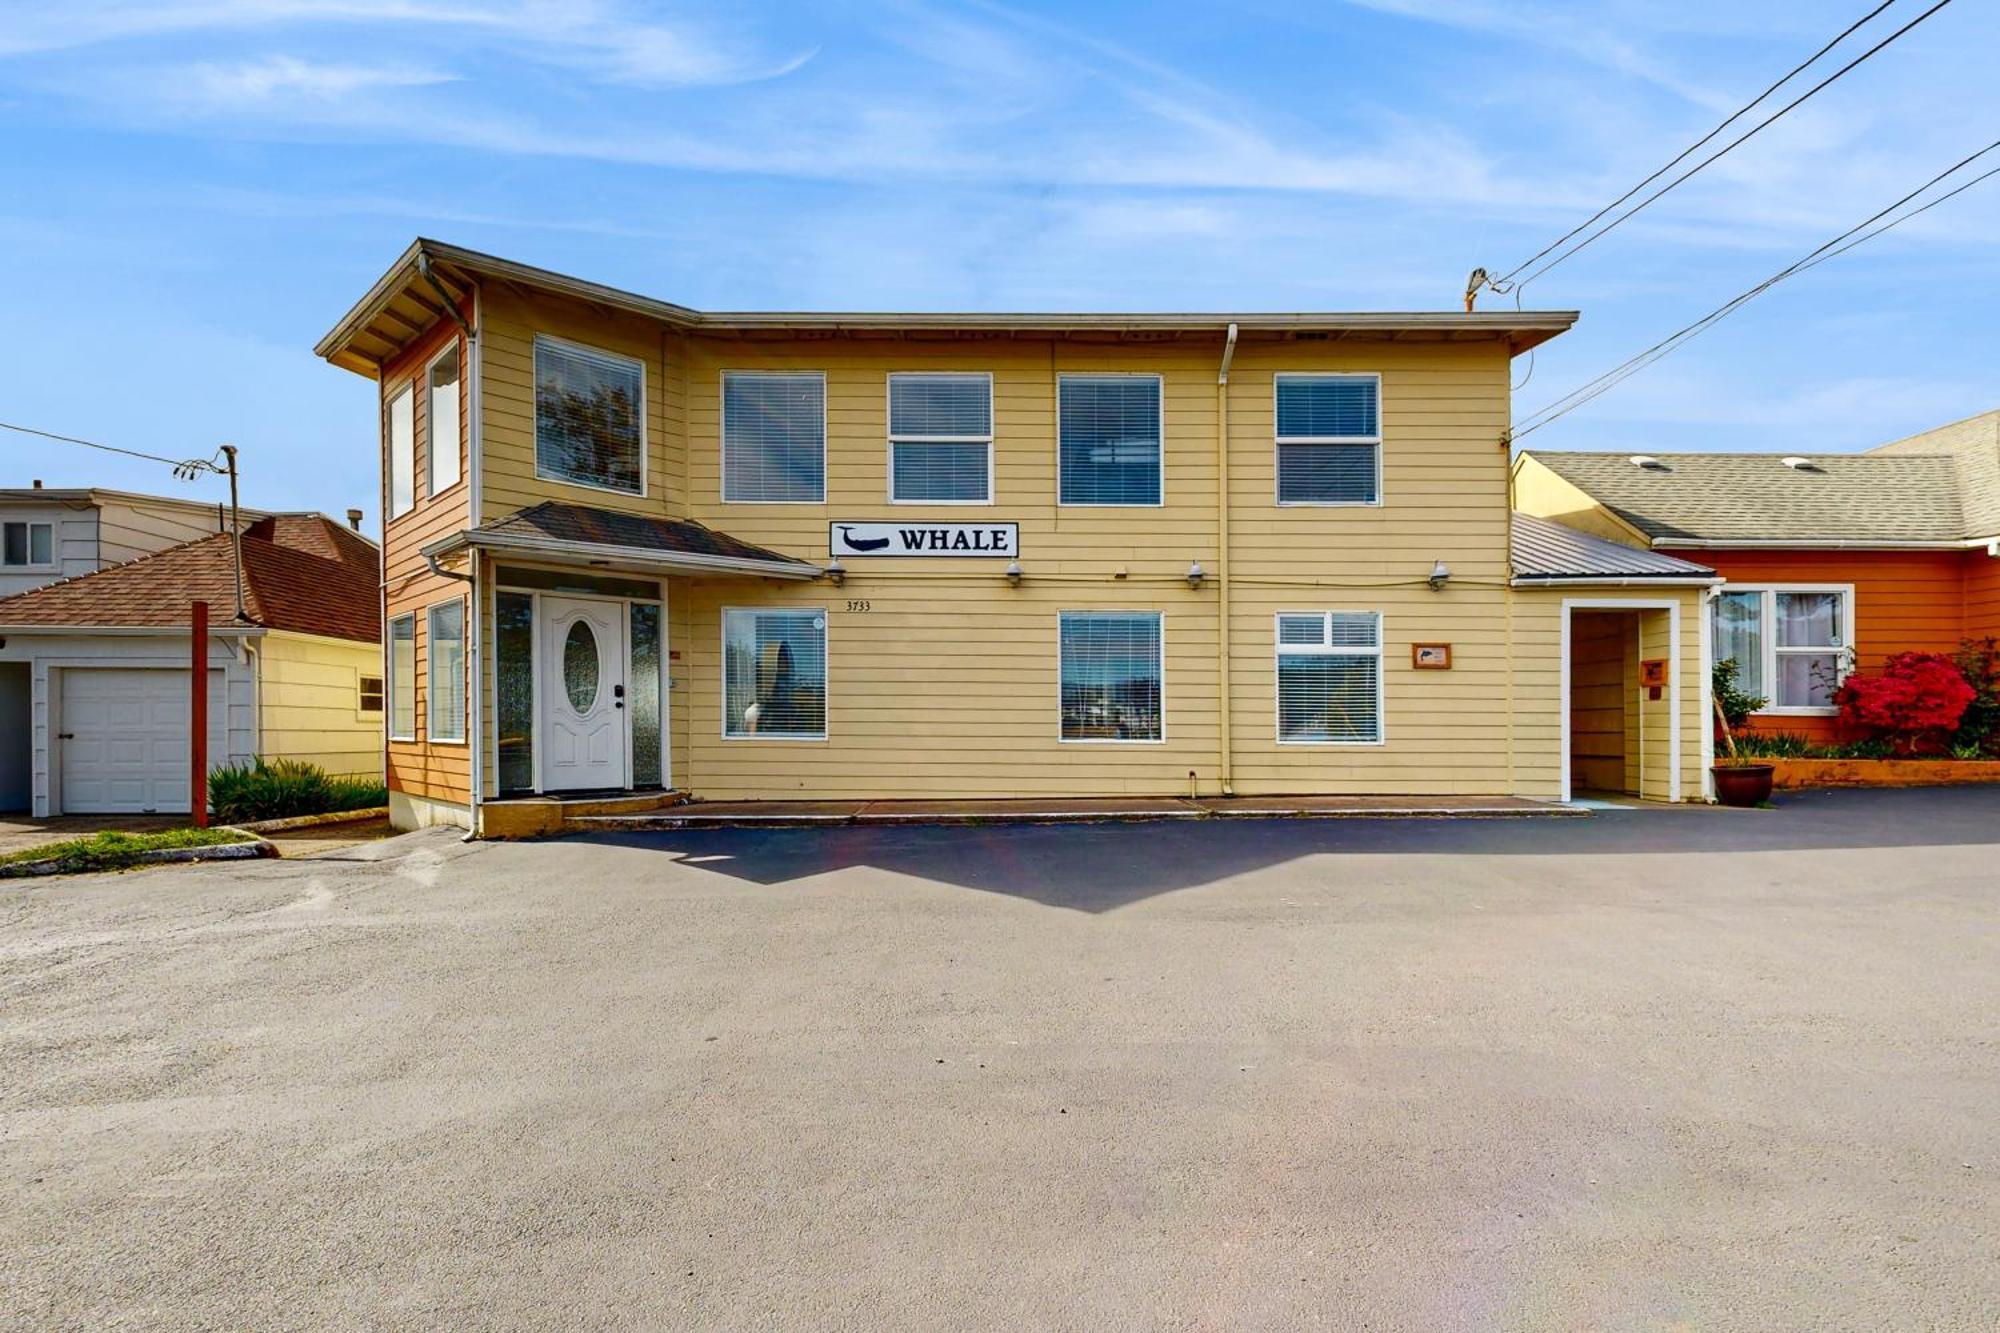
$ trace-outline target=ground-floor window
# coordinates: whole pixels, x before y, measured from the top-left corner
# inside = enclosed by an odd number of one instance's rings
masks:
[[[388,647],[390,700],[390,739],[408,741],[416,740],[416,693],[415,616],[411,614],[396,617],[389,621]]]
[[[1062,612],[1059,617],[1060,661],[1060,736],[1063,741],[1158,741],[1163,739],[1163,650],[1162,615],[1157,612]]]
[[[462,599],[431,606],[427,614],[429,691],[428,738],[434,741],[464,742],[466,734],[465,611]]]
[[[826,615],[822,609],[753,610],[727,608],[723,614],[724,646],[724,735],[731,738],[825,739],[826,735]]]
[[[1852,616],[1852,590],[1845,587],[1803,588],[1742,588],[1731,586],[1716,599],[1712,607],[1713,653],[1715,660],[1733,660],[1737,664],[1739,689],[1767,700],[1767,711],[1831,712],[1834,698],[1848,667],[1849,624]]]
[[[1383,740],[1380,614],[1370,612],[1327,611],[1278,614],[1276,618],[1276,658],[1279,741],[1292,743],[1373,744]]]

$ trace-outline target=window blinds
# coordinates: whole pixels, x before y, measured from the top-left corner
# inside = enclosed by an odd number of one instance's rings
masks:
[[[1059,378],[1059,503],[1085,505],[1159,505],[1162,501],[1161,382],[1157,376],[1094,376],[1066,375]]]
[[[1379,615],[1365,612],[1284,613],[1277,618],[1278,735],[1281,742],[1372,743],[1381,741],[1381,659]]]
[[[889,376],[892,500],[900,501],[984,502],[990,500],[991,380],[983,375],[910,373]]]
[[[1154,741],[1163,737],[1162,696],[1162,638],[1160,613],[1137,612],[1060,614],[1061,738],[1067,740],[1109,740]]]
[[[753,372],[729,372],[723,381],[723,499],[734,502],[824,502],[824,378],[817,374]]]
[[[1379,381],[1374,375],[1280,375],[1276,379],[1278,502],[1297,504],[1373,504],[1379,500]]]
[[[639,362],[597,350],[538,336],[535,341],[536,406],[535,417],[537,470],[545,477],[634,494],[643,493],[642,452],[643,367]]]

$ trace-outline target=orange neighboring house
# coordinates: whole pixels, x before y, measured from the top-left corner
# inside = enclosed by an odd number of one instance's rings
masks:
[[[2000,409],[1856,454],[1624,454],[1526,451],[1514,463],[1515,507],[1624,544],[1696,557],[1727,580],[1710,599],[1710,660],[1737,659],[1744,688],[1769,700],[1752,727],[1830,739],[1838,728],[1831,695],[1848,672],[1878,670],[1886,656],[1908,650],[1951,654],[1964,640],[2000,636]]]

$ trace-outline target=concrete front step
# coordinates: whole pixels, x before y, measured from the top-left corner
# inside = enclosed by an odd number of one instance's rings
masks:
[[[638,813],[582,814],[564,821],[566,832],[663,831],[721,827],[825,827],[853,825],[1064,823],[1232,818],[1468,818],[1586,816],[1588,809],[1514,797],[1311,797],[1243,798],[1126,798],[1039,800],[743,802],[690,802],[671,809]]]
[[[678,791],[658,791],[611,795],[567,798],[552,795],[487,801],[480,805],[481,837],[500,839],[543,836],[564,831],[576,818],[634,816],[669,809],[689,801],[686,793]]]

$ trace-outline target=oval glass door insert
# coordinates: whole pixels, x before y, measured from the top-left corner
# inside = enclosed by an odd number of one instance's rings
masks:
[[[580,715],[587,715],[596,701],[599,689],[600,675],[599,648],[595,637],[585,620],[574,621],[566,634],[563,652],[563,675],[566,694],[575,712]]]

